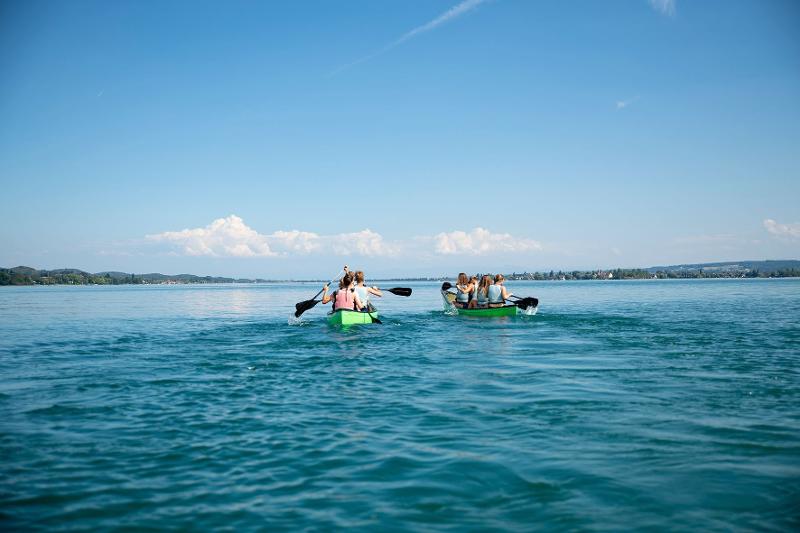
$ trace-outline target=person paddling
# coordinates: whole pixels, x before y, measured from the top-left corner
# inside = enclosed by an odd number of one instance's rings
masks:
[[[361,300],[355,292],[354,287],[354,276],[352,272],[348,271],[345,266],[346,273],[340,281],[340,288],[332,293],[328,295],[328,285],[323,286],[322,304],[326,304],[332,300],[334,301],[334,305],[333,310],[336,311],[341,309],[361,311],[363,307]]]
[[[489,275],[484,275],[481,280],[478,286],[473,299],[469,304],[470,308],[484,308],[488,307],[489,300],[488,299],[488,289],[493,283],[493,278]]]
[[[505,300],[509,299],[512,295],[512,293],[508,292],[504,284],[505,279],[501,274],[497,274],[494,278],[494,284],[490,285],[487,291],[488,301],[488,305],[490,308],[495,307],[500,307],[505,305]]]
[[[456,298],[454,304],[456,307],[463,308],[467,308],[470,302],[470,294],[473,290],[474,286],[470,281],[466,273],[463,272],[458,275],[456,287]]]
[[[355,292],[356,294],[367,311],[372,311],[374,308],[370,302],[370,296],[373,295],[378,297],[382,297],[382,292],[376,287],[367,287],[365,284],[365,276],[363,271],[355,271]]]

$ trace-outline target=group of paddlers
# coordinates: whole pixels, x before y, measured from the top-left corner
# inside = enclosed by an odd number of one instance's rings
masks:
[[[469,277],[463,272],[458,275],[458,280],[455,286],[456,290],[454,305],[459,308],[484,308],[501,307],[512,295],[504,285],[505,278],[500,274],[493,276],[486,274],[480,277],[476,276]]]
[[[333,301],[333,311],[341,309],[360,311],[372,311],[374,308],[370,302],[371,296],[382,297],[382,292],[375,286],[370,287],[366,286],[364,272],[360,271],[351,272],[345,264],[343,277],[339,281],[339,288],[328,294],[329,287],[327,283],[323,288],[322,299],[321,303],[326,304]]]

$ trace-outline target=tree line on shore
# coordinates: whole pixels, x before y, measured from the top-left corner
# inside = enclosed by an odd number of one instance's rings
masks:
[[[0,286],[7,285],[111,285],[172,284],[233,283],[250,283],[268,281],[260,279],[255,280],[205,276],[197,276],[188,274],[172,275],[167,275],[155,273],[149,274],[137,274],[118,272],[103,272],[94,274],[75,269],[39,270],[28,267],[16,267],[14,268],[0,268]]]
[[[736,265],[722,267],[712,264],[707,268],[697,265],[669,267],[656,267],[648,269],[622,269],[581,271],[577,270],[569,271],[529,272],[505,274],[507,280],[616,280],[726,278],[771,278],[800,277],[800,261],[764,261],[757,264],[763,268],[756,268],[754,264],[748,267]],[[0,286],[6,285],[117,285],[164,284],[243,283],[267,282],[263,279],[241,279],[183,274],[170,276],[156,273],[139,275],[120,272],[103,272],[94,274],[75,269],[39,270],[28,267],[17,267],[13,268],[0,268]],[[419,281],[430,280],[435,278],[405,278],[406,281]]]
[[[704,269],[690,270],[658,270],[654,271],[646,269],[622,269],[587,271],[557,271],[525,273],[513,273],[505,276],[508,280],[587,280],[608,279],[625,280],[648,279],[689,279],[712,278],[767,278],[800,277],[800,268],[783,268],[770,271],[760,271],[756,269],[736,270],[708,270]]]

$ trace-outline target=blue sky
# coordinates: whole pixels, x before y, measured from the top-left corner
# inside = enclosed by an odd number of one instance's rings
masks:
[[[703,261],[800,257],[800,4],[793,1],[655,1],[389,0],[334,2],[64,2],[4,1],[0,6],[0,265],[276,277],[326,276],[345,261],[376,275],[448,274],[460,270],[498,271],[642,266]]]

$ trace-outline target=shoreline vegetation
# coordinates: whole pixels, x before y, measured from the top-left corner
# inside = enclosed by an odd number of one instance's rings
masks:
[[[537,281],[674,279],[727,278],[769,278],[800,277],[800,260],[766,260],[675,265],[633,269],[585,270],[511,273],[503,275],[510,281],[533,280]],[[24,266],[9,268],[0,268],[0,286],[51,285],[144,285],[199,284],[292,282],[324,282],[324,280],[293,280],[232,278],[211,276],[198,276],[189,274],[167,275],[157,273],[139,274],[112,271],[91,273],[76,269],[39,270]],[[448,277],[413,277],[409,278],[390,278],[394,281],[445,281]],[[373,281],[389,281],[389,279],[377,279]]]

